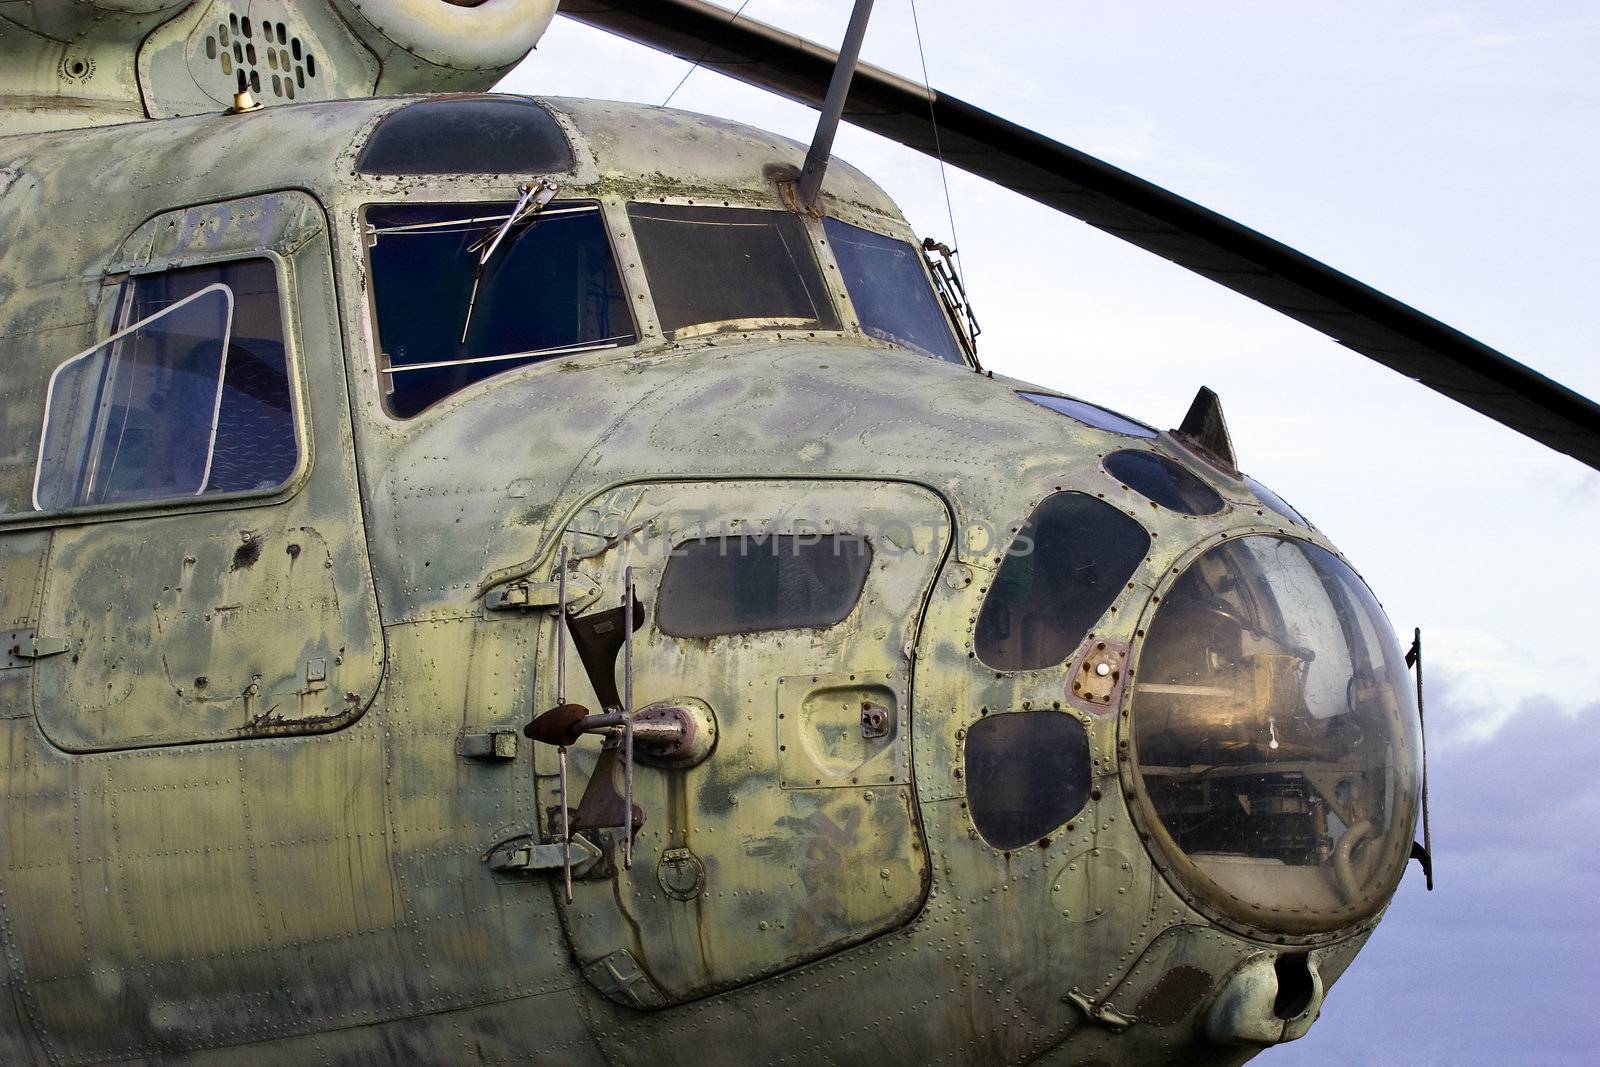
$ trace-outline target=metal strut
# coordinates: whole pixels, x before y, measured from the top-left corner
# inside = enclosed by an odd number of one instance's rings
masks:
[[[631,565],[624,568],[624,687],[622,697],[622,743],[624,767],[624,869],[631,869],[633,846],[633,801],[634,760],[633,669],[634,591],[633,584],[633,569]]]
[[[557,704],[525,725],[522,732],[534,741],[557,746],[561,816],[560,853],[568,903],[571,899],[571,880],[592,866],[583,855],[573,858],[575,847],[586,855],[590,850],[580,835],[583,830],[623,828],[624,867],[631,867],[633,834],[644,818],[632,806],[636,748],[642,743],[650,759],[677,761],[702,759],[709,739],[715,736],[715,722],[699,705],[661,702],[646,708],[643,722],[633,709],[633,630],[640,622],[631,566],[625,569],[623,603],[618,607],[574,619],[569,614],[569,550],[562,546],[554,597],[557,614]],[[588,732],[607,738],[576,811],[570,806],[567,749]],[[565,659],[569,637],[583,663],[603,710],[598,715],[566,699]],[[624,793],[618,798],[613,777],[619,757],[624,765]],[[619,693],[615,673],[617,655],[623,656],[623,688]],[[549,855],[556,856],[557,844],[551,841]]]
[[[559,792],[564,889],[566,903],[571,904],[573,899],[570,817],[568,798],[568,763],[567,746],[562,744],[558,746]],[[567,629],[567,588],[568,548],[564,543],[560,550],[558,582],[557,631],[557,706],[566,705],[565,660]]]
[[[802,208],[811,209],[816,206],[835,137],[858,60],[860,50],[873,5],[872,0],[856,0],[823,103],[816,130],[798,180],[797,198]]]
[[[1423,839],[1420,845],[1413,843],[1411,858],[1417,859],[1422,866],[1427,890],[1433,891],[1433,872],[1431,852],[1431,834],[1429,820],[1428,775],[1425,728],[1422,650],[1422,640],[1420,626],[1414,629],[1414,643],[1404,656],[1407,667],[1414,667],[1416,674],[1416,694],[1419,717],[1419,739],[1422,759],[1421,808]]]

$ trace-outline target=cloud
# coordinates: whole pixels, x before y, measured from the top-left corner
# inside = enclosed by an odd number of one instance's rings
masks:
[[[1261,1061],[1279,1067],[1298,1063],[1389,1064],[1588,1064],[1600,1042],[1600,1017],[1592,1008],[1600,992],[1600,923],[1594,905],[1600,893],[1600,699],[1574,710],[1542,696],[1528,699],[1492,734],[1476,737],[1470,727],[1485,713],[1447,685],[1432,686],[1430,776],[1436,892],[1425,893],[1419,871],[1409,870],[1387,918],[1327,1000],[1322,1016],[1306,1039],[1266,1054]]]

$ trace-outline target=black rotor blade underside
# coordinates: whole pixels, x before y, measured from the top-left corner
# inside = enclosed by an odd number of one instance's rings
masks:
[[[1310,326],[1346,346],[1591,467],[1600,468],[1600,405],[1447,325],[1285,245],[1107,163],[961,101],[864,63],[855,74],[845,111],[846,121],[932,156],[939,147],[946,162],[1019,193],[1156,254]],[[837,53],[825,47],[700,0],[562,0],[561,14],[814,107],[824,96]]]

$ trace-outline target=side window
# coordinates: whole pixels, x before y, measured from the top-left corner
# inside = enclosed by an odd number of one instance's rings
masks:
[[[44,510],[273,489],[290,479],[299,458],[276,272],[270,260],[255,259],[134,277],[124,290],[117,334],[58,367],[50,381],[34,486],[34,508]]]
[[[802,538],[791,534],[763,537],[718,537],[688,541],[675,546],[660,587],[657,623],[663,633],[679,637],[706,637],[786,629],[820,629],[836,624],[850,614],[859,599],[871,565],[872,549],[864,539],[843,534]]]

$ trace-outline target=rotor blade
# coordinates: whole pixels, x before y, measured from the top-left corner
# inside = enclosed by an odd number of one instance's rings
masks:
[[[864,63],[857,68],[845,109],[845,120],[965,170],[1056,209],[1184,267],[1312,327],[1348,347],[1591,467],[1600,468],[1600,405],[1441,322],[1283,244],[1098,159],[968,104]],[[814,107],[823,100],[837,53],[828,48],[700,0],[562,0],[561,14]]]

